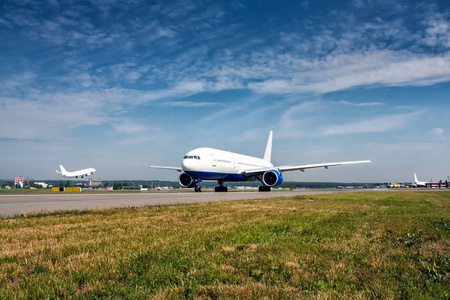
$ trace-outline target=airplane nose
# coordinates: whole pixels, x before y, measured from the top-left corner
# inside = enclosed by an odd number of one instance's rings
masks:
[[[182,164],[182,168],[184,171],[188,171],[192,168],[190,168],[191,166],[190,162],[188,161],[190,160],[184,159],[183,158]]]
[[[195,171],[196,165],[194,160],[192,159],[183,159],[182,165],[182,169],[185,171]]]

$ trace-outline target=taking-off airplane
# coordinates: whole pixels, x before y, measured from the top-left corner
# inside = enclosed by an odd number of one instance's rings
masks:
[[[196,192],[201,192],[202,189],[199,183],[205,180],[217,180],[219,185],[215,187],[215,192],[227,192],[227,187],[223,185],[225,182],[240,181],[260,181],[263,185],[259,187],[259,191],[270,191],[272,187],[279,186],[283,180],[282,172],[298,170],[303,172],[307,169],[323,167],[327,169],[331,166],[365,163],[369,163],[373,160],[352,161],[311,164],[299,164],[287,165],[275,167],[271,162],[273,133],[271,130],[269,136],[264,155],[262,159],[258,158],[226,151],[210,148],[198,148],[188,152],[183,159],[181,168],[177,167],[155,166],[151,166],[152,168],[167,169],[175,170],[181,173],[179,177],[179,184],[184,188],[190,188],[194,187]]]
[[[93,175],[96,170],[93,168],[89,168],[71,172],[67,171],[66,170],[61,164],[60,167],[61,171],[56,170],[56,171],[58,174],[62,174],[63,177],[72,178],[76,178],[80,177],[82,178],[85,176]]]

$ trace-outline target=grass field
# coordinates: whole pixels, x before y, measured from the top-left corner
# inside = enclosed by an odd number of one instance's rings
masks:
[[[135,299],[160,298],[377,298],[450,299],[450,192],[418,191],[414,192],[375,192],[332,194],[262,200],[203,204],[197,205],[98,210],[29,215],[8,219],[0,219],[0,299],[27,298],[131,298]]]

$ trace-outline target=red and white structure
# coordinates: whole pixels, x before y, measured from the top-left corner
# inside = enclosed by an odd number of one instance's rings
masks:
[[[24,184],[23,185],[24,179],[23,181],[23,176],[16,176],[14,180],[14,187],[19,188],[23,188]]]

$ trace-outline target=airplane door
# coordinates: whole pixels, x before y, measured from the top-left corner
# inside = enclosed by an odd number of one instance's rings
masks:
[[[217,163],[217,161],[214,154],[211,154],[211,159],[213,168],[214,167],[216,167]]]

